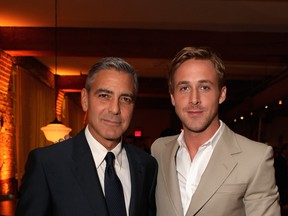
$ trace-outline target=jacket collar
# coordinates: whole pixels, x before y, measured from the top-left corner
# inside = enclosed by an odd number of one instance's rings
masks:
[[[235,139],[234,132],[231,130],[224,124],[224,129],[223,133],[219,139],[208,164],[201,178],[201,180],[193,196],[189,207],[186,215],[193,215],[198,212],[200,208],[204,205],[223,183],[238,163],[233,159],[232,155],[242,152]],[[165,144],[165,151],[161,152],[160,160],[161,160],[159,172],[163,172],[164,180],[163,184],[167,187],[168,195],[176,210],[178,215],[183,215],[183,212],[180,192],[176,169],[175,157],[179,146],[177,140],[178,135],[174,137],[171,141]]]
[[[108,216],[108,212],[106,207],[106,203],[102,188],[99,180],[93,157],[91,152],[83,130],[72,139],[71,139],[73,147],[72,148],[72,158],[74,162],[72,165],[72,171],[84,195],[87,199],[87,203],[89,203],[93,210],[95,215],[99,215]]]
[[[193,215],[198,212],[203,205],[210,199],[227,178],[233,170],[237,165],[237,163],[232,156],[234,154],[240,153],[241,150],[234,136],[234,132],[229,129],[225,124],[223,133],[218,142],[213,152],[209,162],[201,178],[201,180],[193,196],[189,207],[186,215]],[[213,181],[210,180],[213,179]]]

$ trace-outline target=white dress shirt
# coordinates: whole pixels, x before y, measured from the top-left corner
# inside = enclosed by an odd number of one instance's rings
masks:
[[[208,163],[215,147],[223,131],[223,127],[222,126],[223,124],[220,120],[220,127],[216,132],[211,139],[210,139],[205,143],[200,146],[193,160],[191,160],[190,155],[185,142],[184,137],[184,131],[182,131],[177,140],[179,145],[179,148],[176,154],[176,167],[180,190],[183,210],[185,215],[188,209],[193,195],[200,181],[202,175],[205,170]]]
[[[127,156],[126,151],[122,146],[122,141],[111,151],[114,153],[115,157],[115,170],[121,182],[123,189],[125,200],[126,210],[128,216],[129,214],[129,209],[131,194],[131,182],[130,175],[129,164]],[[89,130],[87,125],[85,129],[85,135],[93,156],[93,157],[98,174],[99,178],[102,188],[104,194],[105,194],[104,185],[104,177],[106,165],[105,157],[107,153],[108,152],[106,148],[96,140],[94,139]]]

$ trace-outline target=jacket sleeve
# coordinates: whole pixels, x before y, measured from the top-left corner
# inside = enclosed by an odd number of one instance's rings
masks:
[[[157,181],[158,165],[156,161],[156,159],[153,164],[153,169],[150,169],[154,171],[152,172],[151,170],[152,177],[152,181],[150,190],[149,195],[149,216],[156,216],[156,206],[155,193]]]
[[[38,216],[51,215],[49,206],[50,202],[49,190],[45,175],[45,171],[43,167],[40,159],[38,155],[36,150],[30,152],[25,166],[25,172],[21,184],[19,194],[19,200],[16,209],[15,216],[27,216],[36,215]]]
[[[265,152],[256,172],[254,176],[252,176],[251,182],[248,186],[244,199],[245,209],[247,216],[281,216],[280,211],[278,190],[275,181],[275,177],[273,163],[274,163],[272,147],[268,146]]]

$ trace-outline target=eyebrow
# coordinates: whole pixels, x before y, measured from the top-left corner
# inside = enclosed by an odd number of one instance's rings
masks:
[[[110,90],[105,88],[100,88],[96,90],[94,94],[104,93],[113,94],[113,91]],[[132,93],[123,93],[119,96],[131,97],[134,102],[135,100],[135,95]]]
[[[202,83],[208,83],[213,84],[215,83],[210,80],[200,80],[197,82]]]
[[[97,89],[94,93],[95,94],[104,93],[102,92],[112,94],[114,93],[110,90],[105,88],[101,88]]]
[[[209,80],[200,80],[196,82],[201,83],[208,83],[213,84],[213,82]],[[191,82],[189,81],[181,81],[176,84],[177,85],[189,84]]]

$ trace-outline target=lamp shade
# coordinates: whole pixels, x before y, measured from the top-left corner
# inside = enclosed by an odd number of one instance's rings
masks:
[[[68,127],[67,127],[61,122],[56,118],[55,119],[55,120],[47,125],[43,127],[41,127],[42,132],[43,131],[45,136],[47,140],[53,142],[53,143],[58,142],[62,137],[62,139],[67,135],[69,134],[72,129]]]

